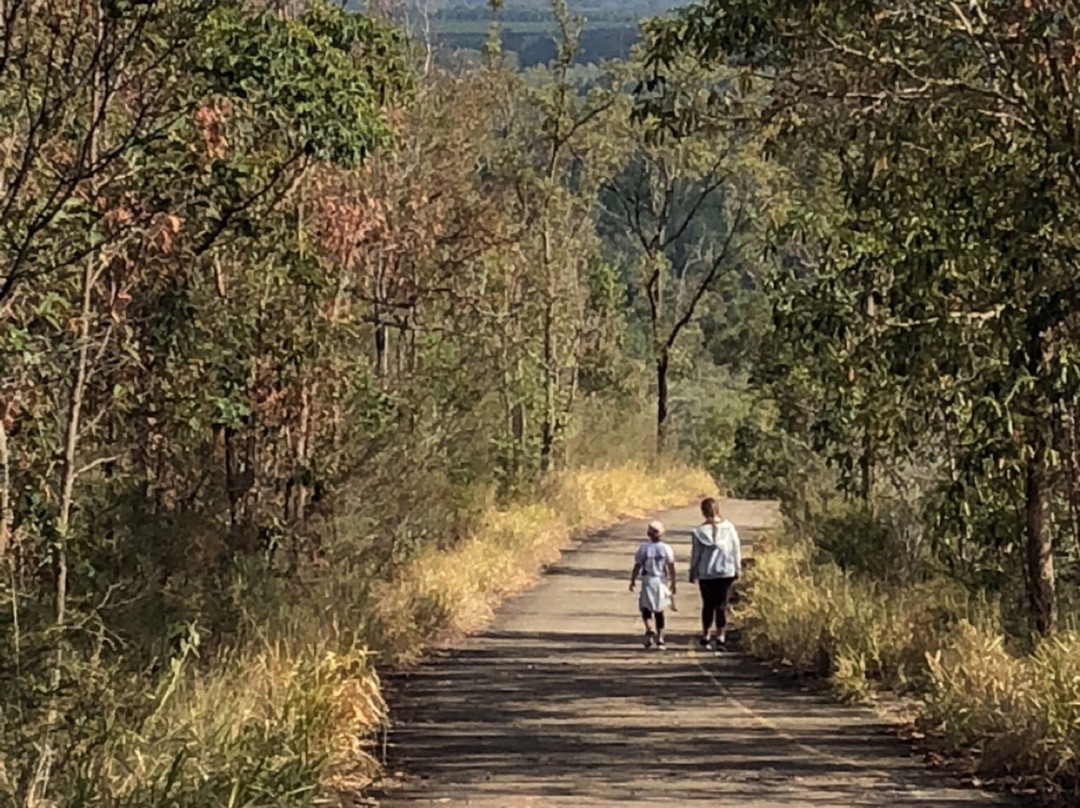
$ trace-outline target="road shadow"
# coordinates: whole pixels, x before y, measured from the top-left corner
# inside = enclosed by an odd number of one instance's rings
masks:
[[[547,571],[539,587],[507,603],[494,627],[453,650],[441,651],[418,670],[386,679],[394,721],[388,747],[390,771],[405,771],[404,782],[379,794],[384,806],[443,804],[506,808],[530,806],[613,806],[630,800],[644,806],[705,806],[738,799],[743,808],[816,805],[945,808],[1003,803],[956,787],[929,773],[912,755],[912,746],[864,708],[839,705],[735,652],[716,656],[698,651],[694,631],[697,591],[680,591],[681,617],[673,622],[666,652],[644,651],[624,581],[644,522],[634,522],[603,532],[567,553]],[[670,514],[678,552],[687,553],[692,510]],[[749,519],[750,529],[738,525],[748,548],[767,528]]]
[[[724,798],[768,792],[771,805],[791,786],[812,781],[839,803],[926,806],[972,805],[970,799],[945,800],[920,794],[932,785],[931,776],[914,763],[896,768],[896,761],[910,760],[910,746],[896,737],[884,723],[869,721],[857,709],[836,705],[777,678],[760,665],[737,654],[703,657],[690,649],[691,637],[672,637],[669,651],[647,653],[624,634],[490,631],[463,649],[446,653],[414,673],[394,680],[396,721],[390,744],[390,765],[446,787],[480,788],[503,797],[551,797],[585,792],[614,795],[646,774],[649,781],[677,784],[682,800],[707,799],[709,789],[724,784]],[[862,803],[867,779],[888,790],[890,802]],[[825,708],[834,721],[807,721],[807,716]],[[859,712],[857,724],[842,723]]]

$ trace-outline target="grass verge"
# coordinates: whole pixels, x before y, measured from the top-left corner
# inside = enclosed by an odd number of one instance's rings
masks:
[[[759,552],[748,576],[751,595],[741,610],[748,650],[755,656],[784,664],[799,672],[827,677],[841,698],[862,699],[883,688],[915,695],[921,725],[949,752],[978,752],[979,771],[988,778],[1000,777],[1038,787],[1040,791],[1057,796],[1080,796],[1080,635],[1066,632],[1039,642],[1031,654],[1013,648],[1000,623],[996,605],[943,578],[904,585],[855,577],[824,557],[809,540],[773,537],[771,545]]]
[[[491,618],[495,607],[504,599],[528,587],[544,564],[554,561],[575,536],[629,517],[684,503],[716,488],[706,473],[683,466],[672,466],[654,475],[644,465],[631,463],[608,469],[582,469],[555,476],[537,502],[488,512],[474,535],[450,550],[429,549],[418,554],[377,596],[381,648],[395,664],[415,662],[427,641],[435,634],[463,634],[479,629]]]
[[[678,465],[652,473],[642,464],[629,463],[608,468],[575,470],[554,476],[533,502],[487,510],[466,540],[435,536],[387,581],[375,583],[359,545],[345,541],[331,560],[288,579],[268,574],[264,567],[238,568],[224,600],[235,605],[240,627],[232,639],[202,637],[194,622],[177,633],[160,669],[137,672],[98,650],[68,654],[64,680],[73,685],[54,694],[33,688],[7,703],[23,705],[22,710],[0,710],[0,805],[36,808],[96,806],[134,808],[201,808],[212,805],[289,808],[310,805],[316,795],[359,792],[379,771],[374,743],[388,716],[375,663],[399,665],[416,660],[433,636],[482,628],[502,599],[525,588],[577,535],[627,517],[686,502],[714,489],[708,474]],[[24,646],[25,659],[37,652]]]

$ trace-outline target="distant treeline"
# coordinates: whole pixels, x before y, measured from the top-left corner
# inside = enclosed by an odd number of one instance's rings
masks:
[[[639,19],[652,13],[646,10],[637,10],[631,6],[588,8],[578,12],[587,22],[619,20],[635,22]],[[532,6],[506,8],[498,12],[498,20],[503,23],[511,23],[519,21],[539,21],[554,25],[550,4]],[[456,6],[438,11],[437,18],[441,20],[472,20],[483,21],[486,25],[494,18],[491,9],[487,6]]]
[[[607,60],[626,58],[638,37],[637,26],[626,24],[600,28],[587,28],[581,33],[580,48],[575,61],[580,64],[598,63]],[[501,36],[504,51],[516,53],[520,67],[529,67],[546,63],[555,58],[555,41],[552,33],[541,31],[518,31],[503,29]],[[442,49],[452,51],[463,49],[482,51],[487,32],[438,32],[436,40]]]
[[[492,22],[498,22],[504,51],[516,53],[521,68],[549,62],[555,55],[556,26],[549,3],[521,0],[493,13],[488,3],[458,2],[451,7],[439,10],[432,20],[434,36],[443,51],[482,50]],[[639,25],[642,20],[661,14],[681,4],[672,0],[650,0],[643,2],[609,3],[598,0],[589,0],[585,3],[573,5],[572,12],[582,20],[583,27],[577,61],[582,64],[595,63],[605,60],[626,58],[639,35]]]

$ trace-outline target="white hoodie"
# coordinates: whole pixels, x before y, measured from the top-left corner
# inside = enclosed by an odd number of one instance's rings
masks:
[[[691,581],[712,579],[737,577],[741,571],[741,548],[737,530],[731,522],[725,519],[717,523],[705,523],[694,530],[692,536],[692,550],[690,566]]]

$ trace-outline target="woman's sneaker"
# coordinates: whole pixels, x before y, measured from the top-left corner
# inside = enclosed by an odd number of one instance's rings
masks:
[[[710,640],[708,636],[701,636],[699,639],[699,646],[706,649],[710,648]]]
[[[657,642],[657,646],[658,650],[665,650],[666,646],[663,638],[658,638]]]

